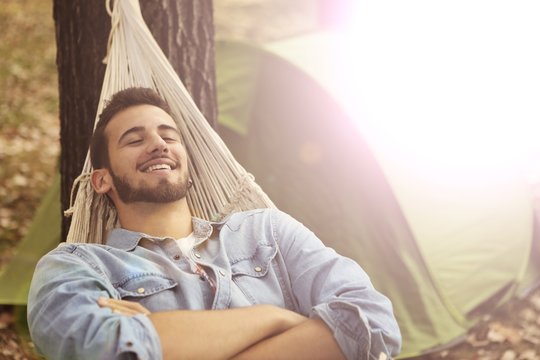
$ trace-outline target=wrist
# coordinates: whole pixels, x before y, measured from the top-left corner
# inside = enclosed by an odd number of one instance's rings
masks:
[[[269,319],[273,330],[271,335],[274,336],[278,334],[286,331],[294,327],[307,320],[307,318],[303,316],[292,311],[275,306],[271,305],[260,305],[264,313]]]

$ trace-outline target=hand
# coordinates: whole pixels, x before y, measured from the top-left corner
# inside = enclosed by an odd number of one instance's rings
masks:
[[[125,300],[109,299],[111,298],[100,297],[97,302],[100,307],[110,308],[114,313],[123,315],[128,316],[134,316],[140,314],[146,315],[150,315],[152,313],[139,303]]]

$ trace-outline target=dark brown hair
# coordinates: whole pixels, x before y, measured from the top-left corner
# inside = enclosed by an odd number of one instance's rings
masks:
[[[104,168],[110,168],[108,148],[108,140],[105,132],[105,128],[114,116],[120,112],[130,107],[138,105],[152,105],[160,108],[172,117],[170,108],[166,101],[155,91],[149,88],[135,87],[120,91],[113,95],[106,105],[100,116],[90,142],[90,156],[93,169]]]

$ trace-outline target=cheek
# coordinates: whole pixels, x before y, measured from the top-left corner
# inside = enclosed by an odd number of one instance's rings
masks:
[[[184,164],[185,163],[187,163],[187,153],[184,147],[183,146],[179,146],[177,147],[176,147],[172,150],[177,158],[178,159]]]
[[[182,173],[187,176],[189,172],[188,167],[188,160],[186,151],[182,149],[176,155],[180,162],[180,164],[182,168]]]
[[[113,155],[110,156],[110,165],[112,170],[117,174],[123,171],[126,171],[133,168],[136,168],[137,160],[137,155],[132,152],[125,150],[127,151],[118,151]]]

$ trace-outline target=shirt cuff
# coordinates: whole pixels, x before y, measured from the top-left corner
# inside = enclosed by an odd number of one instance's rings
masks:
[[[153,324],[146,315],[139,314],[131,317],[126,317],[121,320],[117,352],[117,358],[123,358],[119,355],[136,354],[136,359],[143,360],[163,359],[161,347],[158,335]]]
[[[358,360],[369,359],[369,355],[371,342],[371,336],[369,327],[367,321],[357,306],[348,303],[337,301],[328,303],[320,304],[312,308],[312,312],[311,317],[316,316],[323,320],[331,330],[341,350],[347,359],[352,360]]]

